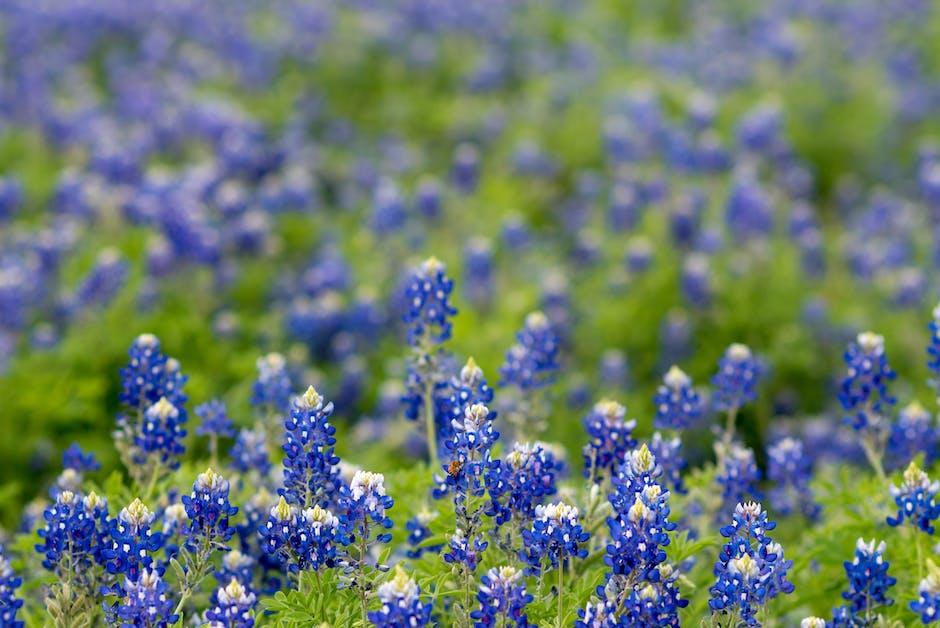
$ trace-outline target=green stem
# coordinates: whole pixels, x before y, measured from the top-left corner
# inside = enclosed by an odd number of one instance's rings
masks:
[[[733,440],[736,428],[736,418],[738,411],[738,406],[734,406],[728,409],[725,429],[722,438],[722,442],[726,449],[730,446]]]
[[[558,573],[558,579],[557,583],[558,591],[557,607],[556,628],[561,628],[563,619],[563,591],[564,569],[564,563],[562,560],[559,564]]]
[[[424,399],[427,439],[430,466],[433,470],[438,461],[436,437],[436,431],[433,398],[433,383],[430,379],[430,371],[425,378]]]
[[[465,584],[464,599],[464,609],[468,628],[473,625],[470,617],[471,609],[470,611],[471,595],[471,573],[467,567],[464,567]]]
[[[883,466],[880,454],[874,442],[874,437],[866,434],[862,439],[862,445],[866,458],[872,467],[881,482],[886,484],[887,478]]]
[[[365,587],[365,568],[367,544],[369,533],[369,529],[368,522],[364,522],[361,531],[359,549],[359,558],[357,567],[359,572],[357,587],[360,600],[362,620],[364,626],[368,625],[368,614]]]
[[[217,434],[213,433],[210,436],[209,447],[210,445],[210,456],[211,466],[214,470],[218,468],[218,438]]]
[[[913,530],[915,536],[916,552],[917,558],[918,580],[919,581],[923,580],[924,561],[923,556],[922,535],[919,529],[915,528]]]
[[[185,604],[188,600],[191,594],[191,593],[188,589],[184,589],[181,593],[180,601],[175,609],[173,614],[179,616],[179,621],[182,623],[183,618],[181,614]]]
[[[152,464],[154,464],[150,479],[144,493],[144,501],[149,503],[152,499],[158,480],[161,466],[157,461]]]

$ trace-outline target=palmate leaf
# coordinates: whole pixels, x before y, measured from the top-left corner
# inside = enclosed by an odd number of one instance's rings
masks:
[[[274,596],[263,598],[260,605],[264,612],[260,617],[259,625],[281,626],[287,628],[306,626],[318,626],[324,624],[332,626],[351,626],[361,623],[360,603],[351,590],[338,588],[339,580],[335,570],[329,569],[321,571],[319,581],[314,573],[309,571],[301,573],[299,587],[277,592]]]

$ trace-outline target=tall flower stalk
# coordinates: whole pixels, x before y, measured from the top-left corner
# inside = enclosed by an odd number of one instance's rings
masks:
[[[449,302],[454,285],[452,280],[447,276],[445,264],[432,256],[414,270],[407,283],[404,291],[405,309],[403,319],[407,327],[407,340],[413,351],[408,368],[408,387],[413,395],[418,393],[417,403],[411,402],[405,416],[416,420],[419,406],[423,411],[429,460],[433,468],[437,463],[439,438],[436,427],[436,413],[435,390],[445,379],[442,366],[446,356],[440,346],[450,337],[452,326],[450,319],[458,312]],[[408,394],[403,401],[408,401]]]

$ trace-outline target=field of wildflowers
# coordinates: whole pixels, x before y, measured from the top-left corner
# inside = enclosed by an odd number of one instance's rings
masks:
[[[638,627],[666,626],[899,627],[940,622],[940,424],[940,4],[932,0],[660,0],[157,0],[7,0],[0,3],[0,628],[123,626]]]

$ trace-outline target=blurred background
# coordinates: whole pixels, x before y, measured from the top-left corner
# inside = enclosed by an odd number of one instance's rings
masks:
[[[362,464],[405,465],[422,455],[422,436],[402,415],[405,345],[401,291],[410,269],[432,254],[447,264],[458,312],[449,346],[461,362],[471,354],[495,384],[503,358],[529,311],[542,309],[561,338],[561,375],[551,388],[548,438],[575,455],[584,439],[580,417],[601,396],[623,401],[645,435],[651,431],[653,392],[672,362],[705,384],[729,342],[747,342],[769,367],[759,400],[740,420],[747,441],[761,443],[774,425],[825,425],[826,438],[838,438],[835,388],[846,341],[869,327],[885,336],[901,399],[932,403],[925,353],[940,256],[940,3],[917,0],[622,1],[434,0],[158,0],[8,0],[0,5],[0,513],[8,525],[58,470],[60,452],[75,439],[116,468],[111,439],[127,348],[139,333],[154,332],[188,377],[190,405],[221,397],[238,425],[251,423],[250,393],[258,356],[274,350],[286,355],[297,391],[313,382],[336,406],[340,453]],[[692,460],[708,455],[711,437],[703,430],[701,443],[687,442]]]

